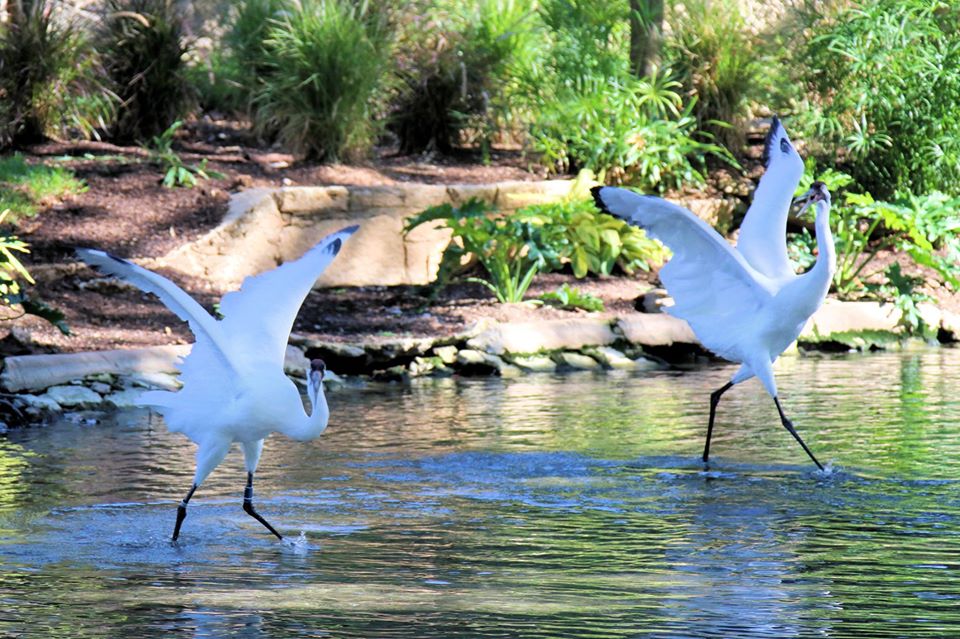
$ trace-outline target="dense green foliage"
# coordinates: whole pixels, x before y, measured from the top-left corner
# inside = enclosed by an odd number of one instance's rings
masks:
[[[960,195],[960,4],[933,0],[874,0],[854,4],[836,14],[818,13],[808,17],[809,38],[798,74],[813,90],[803,104],[804,118],[808,123],[809,133],[835,156],[862,189],[884,199],[904,190],[922,194],[936,190]]]
[[[611,81],[595,83],[581,93],[569,95],[565,100],[543,106],[530,130],[532,148],[540,153],[544,162],[565,173],[587,168],[597,174],[600,180],[608,183],[636,185],[645,191],[660,192],[681,187],[686,184],[704,185],[707,155],[713,155],[733,161],[728,152],[720,146],[697,139],[695,120],[688,109],[683,112],[678,111],[679,95],[672,91],[673,83],[659,78],[644,80],[626,78],[622,84]]]
[[[357,4],[348,0],[305,0],[300,5],[285,12],[274,21],[266,39],[265,74],[254,98],[257,124],[261,131],[274,133],[292,151],[319,160],[357,159],[365,154],[377,139],[381,127],[376,116],[378,94],[382,89],[391,49],[391,35],[384,15],[364,2]]]
[[[112,87],[120,101],[114,120],[107,129],[111,138],[126,142],[142,142],[162,133],[174,122],[189,112],[194,99],[192,86],[188,81],[184,56],[187,51],[182,23],[173,0],[109,0],[99,43],[103,64]]]
[[[691,112],[698,128],[711,133],[733,151],[738,151],[743,142],[743,125],[747,115],[750,100],[761,97],[764,83],[762,72],[764,63],[761,39],[752,33],[738,4],[713,0],[681,0],[672,4],[669,18],[670,32],[664,43],[664,61],[673,72],[682,87],[683,94],[691,97]]]
[[[64,168],[42,164],[28,164],[20,154],[14,154],[0,158],[0,210],[4,210],[4,218],[11,222],[16,222],[19,218],[32,216],[37,213],[39,203],[46,198],[59,198],[71,193],[78,193],[84,191],[86,187],[83,182],[75,177],[72,172]]]
[[[518,94],[533,115],[529,124],[529,144],[547,166],[563,172],[591,169],[603,182],[635,185],[646,191],[663,191],[688,185],[703,185],[707,156],[713,155],[733,162],[727,150],[711,143],[708,135],[698,129],[694,110],[697,99],[685,100],[679,91],[681,87],[668,68],[638,79],[631,73],[628,52],[628,11],[625,3],[590,0],[546,0],[540,10],[547,37],[537,64],[521,79]]]

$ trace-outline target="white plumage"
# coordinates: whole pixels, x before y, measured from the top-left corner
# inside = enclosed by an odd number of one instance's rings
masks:
[[[283,372],[283,362],[289,334],[300,307],[316,280],[358,227],[352,226],[329,235],[299,259],[262,274],[246,278],[238,291],[226,294],[219,305],[223,319],[218,321],[173,282],[158,274],[99,250],[77,249],[78,257],[105,273],[122,278],[146,292],[155,294],[167,307],[188,324],[197,341],[180,365],[180,391],[153,391],[142,394],[140,403],[160,411],[171,431],[182,432],[197,444],[197,465],[192,487],[179,508],[173,537],[176,541],[189,499],[212,470],[223,460],[233,443],[242,445],[248,475],[243,507],[279,538],[283,537],[252,508],[252,482],[265,437],[276,430],[300,441],[318,437],[327,427],[329,413],[322,386],[324,367],[320,360],[314,360],[308,373],[308,394],[311,405],[310,415],[306,414],[296,386]]]
[[[808,202],[815,202],[817,213],[815,222],[819,253],[816,264],[806,274],[796,275],[787,257],[785,236],[787,217],[793,194],[803,174],[803,163],[778,120],[774,118],[767,144],[767,166],[741,228],[738,246],[734,248],[710,226],[686,209],[659,198],[612,187],[595,187],[592,192],[599,208],[645,230],[670,248],[674,255],[660,271],[660,278],[676,303],[667,312],[688,322],[703,345],[719,356],[742,365],[727,384],[712,394],[710,416],[703,458],[707,462],[716,407],[724,391],[752,377],[757,376],[776,403],[783,424],[819,467],[823,468],[798,435],[780,406],[772,364],[800,333],[809,317],[818,309],[827,294],[834,271],[835,255],[829,224],[830,195],[822,183],[816,183],[808,194]]]

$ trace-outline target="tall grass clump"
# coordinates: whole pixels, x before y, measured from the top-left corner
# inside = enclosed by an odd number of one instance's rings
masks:
[[[763,68],[763,55],[758,38],[751,32],[737,2],[730,0],[681,0],[672,4],[669,17],[670,32],[664,43],[664,59],[680,83],[684,95],[695,100],[691,113],[696,121],[697,127],[710,133],[732,150],[738,150],[743,143],[743,125],[751,99],[760,97],[764,86]]]
[[[397,63],[397,74],[400,81],[391,116],[391,129],[398,137],[401,152],[412,153],[435,149],[447,153],[460,142],[479,142],[484,146],[496,135],[515,126],[516,112],[511,98],[516,78],[537,54],[537,17],[532,0],[476,0],[468,3],[433,3],[405,16],[401,21],[398,51],[403,52]]]
[[[381,129],[378,115],[384,100],[384,85],[391,49],[391,34],[385,15],[364,2],[357,3],[350,0],[304,0],[302,4],[273,21],[265,43],[265,75],[254,99],[256,123],[259,132],[276,135],[282,143],[294,152],[316,160],[330,161],[358,159],[366,154],[375,142]]]
[[[254,97],[266,72],[266,42],[272,23],[293,6],[293,0],[243,0],[235,4],[230,14],[229,27],[219,46],[212,50],[208,59],[194,70],[195,82],[200,90],[201,106],[206,109],[213,109],[236,113],[251,114]]]
[[[812,91],[802,109],[810,137],[825,141],[828,159],[841,165],[864,190],[884,199],[892,198],[898,191],[960,193],[960,4],[933,0],[878,0],[848,6],[836,13],[808,14],[808,32],[814,34],[804,48],[800,72]]]
[[[39,141],[51,134],[71,129],[87,135],[103,124],[102,118],[111,106],[111,96],[98,81],[96,63],[84,31],[76,22],[59,13],[53,3],[42,0],[25,0],[8,9],[10,21],[0,24],[0,149]]]
[[[141,142],[160,134],[191,109],[195,97],[188,77],[185,56],[187,49],[183,25],[173,0],[108,0],[105,9],[105,15],[99,45],[107,75],[120,102],[115,118],[109,128],[109,137],[122,142]]]

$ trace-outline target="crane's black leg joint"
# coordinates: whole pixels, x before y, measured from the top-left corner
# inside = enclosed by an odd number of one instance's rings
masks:
[[[253,502],[253,473],[248,472],[247,479],[247,483],[244,491],[243,510],[248,514],[257,520],[279,539],[283,539],[282,535],[264,518],[254,509]]]

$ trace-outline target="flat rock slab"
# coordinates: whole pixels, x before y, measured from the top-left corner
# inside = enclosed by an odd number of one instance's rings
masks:
[[[576,350],[586,346],[607,345],[614,343],[618,337],[613,330],[609,319],[563,319],[538,322],[523,322],[499,324],[489,328],[467,342],[470,348],[499,355],[505,353],[536,353],[541,351]]]
[[[619,318],[617,322],[617,328],[627,341],[642,346],[669,346],[676,343],[685,344],[700,344],[686,321],[662,313],[650,314],[637,313]]]
[[[123,349],[66,354],[36,355],[9,357],[4,360],[4,368],[0,376],[0,385],[6,392],[18,392],[28,390],[39,390],[72,381],[104,374],[127,376],[148,379],[167,379],[179,374],[177,366],[181,358],[188,354],[193,345],[170,345],[136,349]],[[288,373],[303,376],[310,364],[300,349],[288,345],[283,369]]]
[[[9,392],[43,389],[98,373],[110,373],[122,375],[131,375],[135,373],[163,373],[176,372],[176,362],[189,352],[190,345],[173,345],[138,349],[114,350],[66,354],[36,355],[9,357],[5,359],[3,371],[0,375],[0,387]]]
[[[63,408],[87,408],[96,407],[100,405],[102,401],[101,395],[83,386],[77,385],[58,385],[48,389],[44,396],[56,403]]]
[[[808,321],[800,337],[801,341],[817,342],[829,340],[832,335],[857,332],[883,332],[896,333],[900,313],[892,304],[882,305],[877,302],[844,302],[828,299]]]

